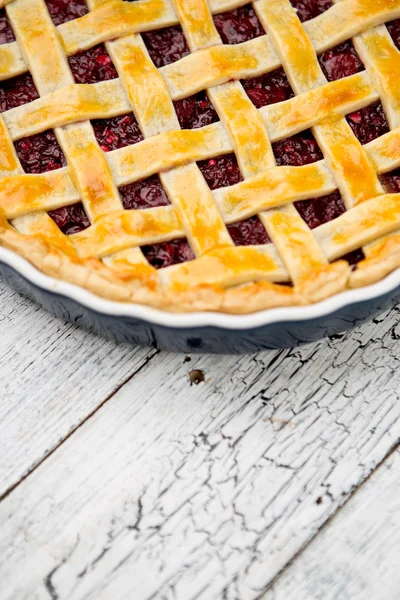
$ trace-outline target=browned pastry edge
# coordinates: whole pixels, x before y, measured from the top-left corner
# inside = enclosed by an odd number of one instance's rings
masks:
[[[136,272],[134,268],[124,271],[116,271],[106,266],[96,258],[82,259],[75,255],[59,248],[44,237],[19,234],[0,214],[0,245],[20,255],[42,272],[55,278],[75,284],[101,297],[118,302],[142,304],[173,312],[216,311],[234,314],[248,314],[269,308],[307,305],[323,300],[347,289],[364,286],[378,281],[395,269],[400,266],[400,235],[388,239],[379,246],[370,257],[363,260],[353,272],[347,262],[340,260],[311,273],[299,285],[292,287],[261,281],[225,289],[217,286],[198,286],[188,290],[170,291],[164,288],[158,279],[150,275]]]

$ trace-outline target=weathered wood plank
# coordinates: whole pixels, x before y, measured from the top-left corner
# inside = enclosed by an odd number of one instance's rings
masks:
[[[397,450],[355,495],[294,563],[265,595],[262,600],[366,600],[398,600],[400,587],[400,498],[399,489],[400,451]]]
[[[16,599],[101,600],[129,598],[137,600],[255,599],[281,570],[387,454],[400,437],[400,409],[398,379],[398,310],[390,314],[344,337],[296,350],[246,357],[197,357],[187,364],[182,356],[160,355],[126,385],[0,504],[0,581],[4,589],[2,600]],[[205,382],[190,387],[188,373],[193,367],[204,370]]]
[[[151,356],[151,351],[112,343],[55,318],[13,291],[5,283],[0,284],[0,498],[39,462]]]

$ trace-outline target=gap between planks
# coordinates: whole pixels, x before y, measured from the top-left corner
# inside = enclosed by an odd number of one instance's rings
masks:
[[[303,560],[303,555],[307,553],[308,549],[316,543],[317,536],[324,535],[325,530],[333,527],[336,518],[340,518],[342,512],[348,505],[352,506],[352,503],[357,500],[357,496],[362,493],[364,488],[370,484],[372,479],[377,476],[381,468],[390,463],[391,459],[398,451],[400,447],[400,439],[389,451],[386,455],[367,476],[354,490],[337,508],[322,525],[316,533],[304,544],[287,564],[276,575],[265,590],[254,600],[289,600],[287,596],[283,596],[275,597],[275,593],[281,594],[280,583],[282,579],[287,584],[284,580],[290,577],[291,570],[296,568],[298,563]],[[399,600],[394,598],[393,599],[385,598],[385,600]],[[275,592],[274,588],[279,591]]]
[[[343,508],[334,520],[321,530],[320,535],[309,545],[298,559],[282,573],[263,597],[263,600],[364,600],[367,596],[369,600],[398,600],[400,585],[399,557],[400,541],[400,504],[398,490],[398,474],[400,466],[400,453],[397,448],[388,458],[373,478],[369,479]]]
[[[112,396],[151,357],[155,354],[154,350],[136,347],[109,341],[72,324],[56,318],[14,291],[0,280],[0,365],[0,496],[4,498],[17,485],[50,453],[108,398]]]
[[[116,394],[144,368],[160,351],[155,349],[153,353],[146,357],[141,365],[128,377],[122,382],[95,408],[76,426],[57,444],[23,476],[14,484],[7,489],[5,491],[0,497],[0,503],[4,500],[24,481],[30,476],[53,454],[70,438],[90,419]]]
[[[6,587],[5,599],[49,598],[49,588],[61,600],[125,598],[191,600],[197,598],[255,599],[387,455],[400,436],[400,413],[397,377],[400,328],[397,309],[355,331],[315,345],[271,355],[262,354],[249,357],[194,356],[192,367],[205,370],[206,382],[190,388],[183,357],[161,354],[156,362],[148,364],[27,479],[0,506],[1,537],[0,542],[0,579]],[[12,576],[18,569],[27,573],[26,582]],[[315,500],[323,494],[324,502],[317,505]]]

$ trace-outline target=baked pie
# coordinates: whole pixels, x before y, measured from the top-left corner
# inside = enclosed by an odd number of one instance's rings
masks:
[[[349,288],[363,286],[380,279],[400,265],[400,87],[400,0],[214,0],[0,0],[0,244],[20,254],[44,273],[88,289],[103,297],[176,311],[209,310],[245,314],[265,308],[313,303]]]

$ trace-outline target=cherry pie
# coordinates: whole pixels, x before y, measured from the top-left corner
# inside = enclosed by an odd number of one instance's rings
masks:
[[[400,0],[213,0],[0,0],[0,244],[17,252],[47,274],[77,284],[107,298],[144,304],[175,311],[209,310],[246,313],[272,307],[313,303],[346,289],[375,282],[400,265],[400,87]]]

